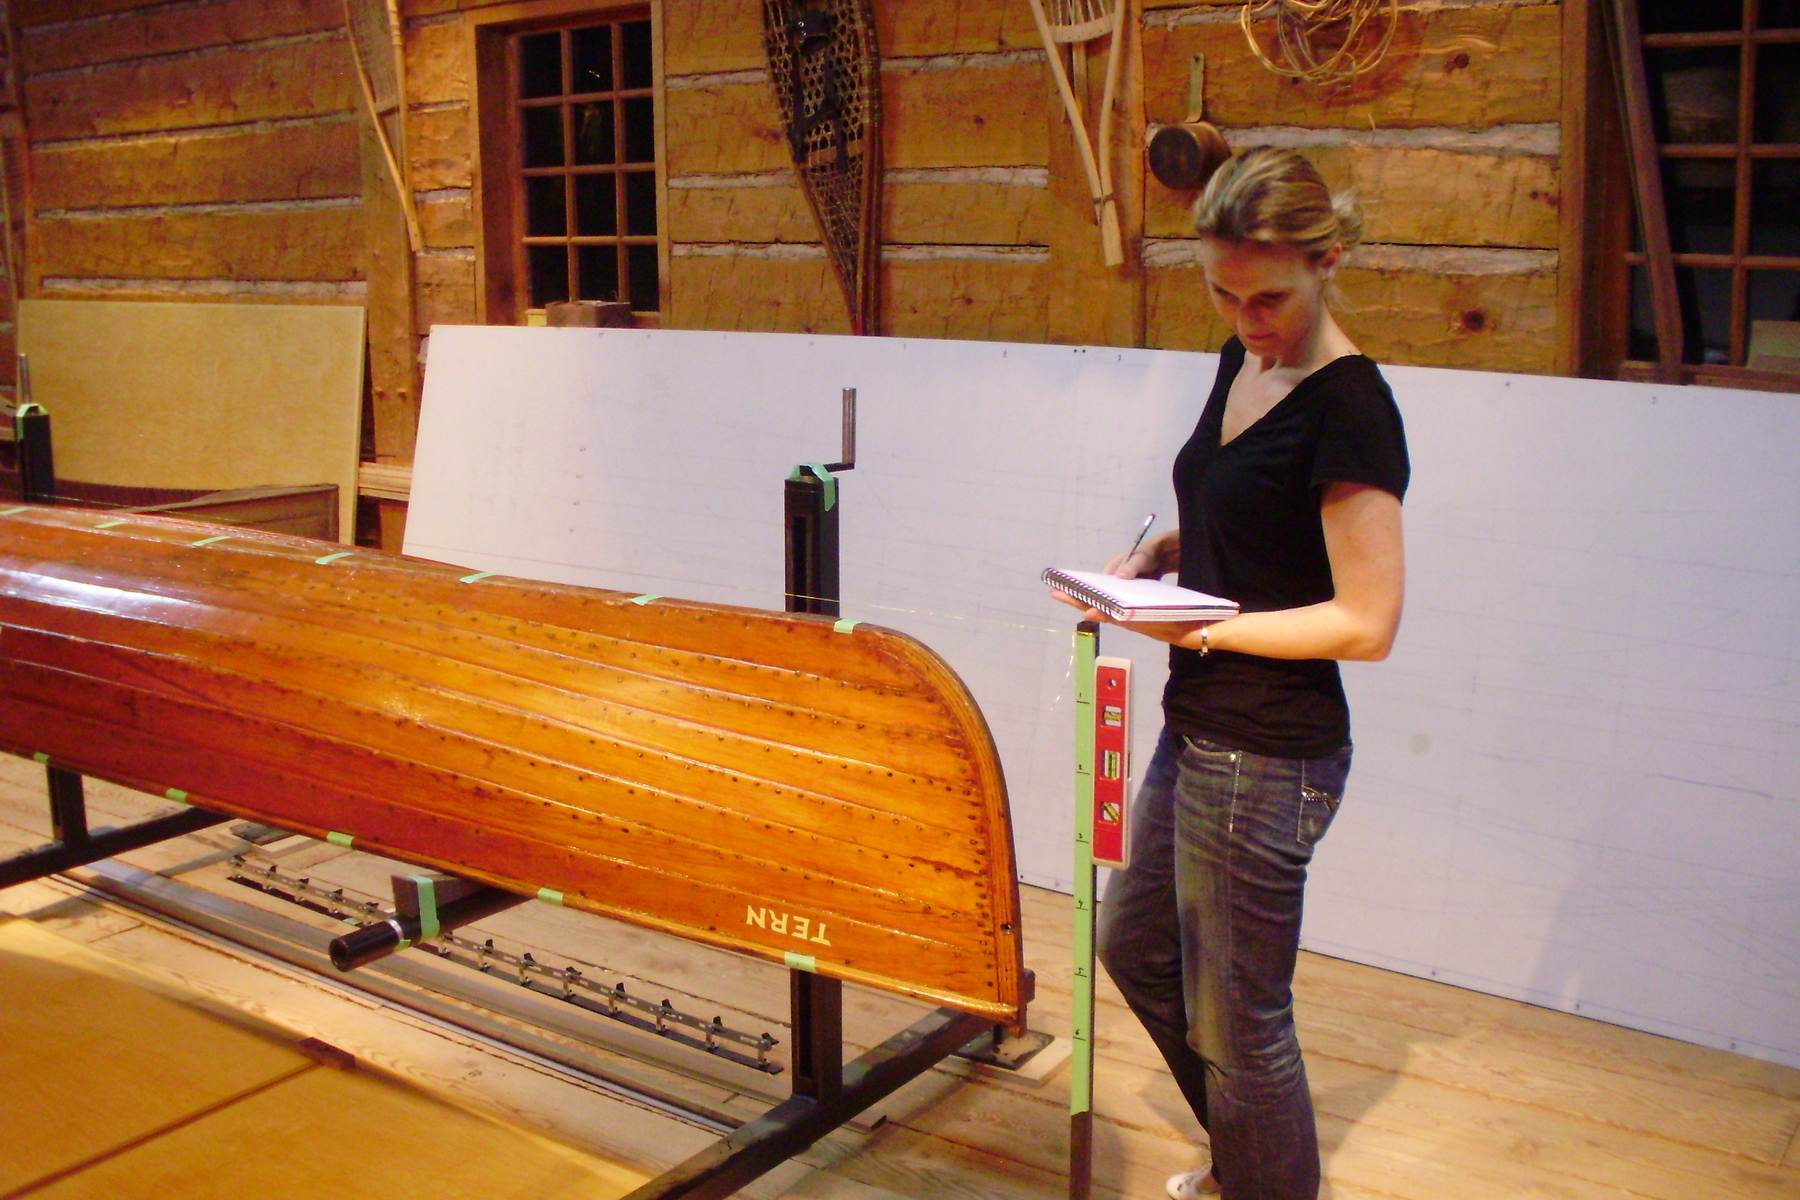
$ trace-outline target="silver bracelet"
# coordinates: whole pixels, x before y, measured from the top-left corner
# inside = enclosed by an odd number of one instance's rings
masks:
[[[1199,653],[1200,657],[1205,657],[1210,653],[1210,649],[1208,637],[1208,626],[1202,625],[1199,631],[1200,640]]]

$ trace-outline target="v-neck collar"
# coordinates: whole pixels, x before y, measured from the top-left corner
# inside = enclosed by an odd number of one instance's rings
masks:
[[[1237,364],[1229,379],[1223,380],[1223,388],[1215,391],[1217,402],[1216,418],[1218,433],[1214,440],[1218,449],[1222,450],[1237,443],[1261,426],[1278,410],[1289,403],[1295,395],[1308,389],[1316,380],[1341,364],[1368,357],[1359,352],[1341,355],[1318,367],[1298,381],[1288,392],[1228,441],[1223,440],[1223,420],[1228,403],[1231,387],[1249,360],[1247,350],[1239,339],[1233,335],[1221,352],[1228,355],[1234,345],[1237,351]]]

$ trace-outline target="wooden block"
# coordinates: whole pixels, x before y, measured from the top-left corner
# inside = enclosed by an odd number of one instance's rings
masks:
[[[333,281],[361,278],[365,229],[358,207],[346,205],[318,209],[175,212],[152,215],[40,218],[34,225],[34,266],[46,276],[68,277]]]
[[[966,166],[1044,166],[1049,162],[1048,128],[1044,103],[1046,68],[1035,62],[990,66],[975,58],[965,68],[924,66],[882,71],[882,117],[884,166],[891,168]]]
[[[1376,69],[1347,88],[1331,90],[1278,76],[1258,64],[1245,45],[1243,33],[1234,20],[1144,29],[1147,118],[1160,124],[1183,120],[1188,110],[1189,65],[1194,54],[1204,54],[1207,63],[1205,113],[1230,139],[1232,126],[1395,128],[1437,125],[1469,127],[1559,120],[1561,17],[1559,5],[1486,4],[1403,10],[1389,54]],[[1257,26],[1267,42],[1268,22]]]
[[[472,186],[474,141],[467,105],[408,113],[407,149],[412,186],[419,191]]]
[[[151,9],[141,12],[123,11],[105,24],[75,23],[43,29],[27,29],[21,39],[21,56],[27,74],[274,38],[341,29],[344,19],[341,0],[262,0],[252,5],[233,0],[214,0],[204,4]]]
[[[123,206],[277,200],[357,195],[360,189],[354,120],[347,117],[316,124],[290,125],[210,136],[62,145],[35,149],[32,160],[34,199],[39,210]]]
[[[479,320],[475,285],[475,263],[473,255],[454,253],[429,253],[418,256],[415,261],[416,327],[422,334],[428,333],[432,325],[440,323],[474,323]]]
[[[763,46],[761,5],[720,4],[713,0],[664,0],[662,13],[665,51],[664,71],[668,77],[766,69],[767,62]]]
[[[363,310],[359,307],[167,304],[100,301],[32,300],[21,304],[20,348],[30,356],[36,394],[51,413],[58,473],[66,478],[135,486],[221,488],[329,482],[339,486],[339,529],[352,531],[363,382]]]
[[[95,71],[28,78],[25,83],[25,104],[34,142],[348,112],[356,102],[346,43],[342,38],[245,49],[233,49],[192,57],[101,67]]]
[[[461,21],[411,25],[405,38],[406,80],[409,104],[469,103],[471,92],[469,35]]]
[[[882,292],[883,333],[893,336],[1012,341],[1042,341],[1048,321],[1047,263],[1040,257],[962,258],[954,257],[896,258],[890,256],[883,261]]]
[[[841,292],[825,257],[769,258],[746,255],[676,255],[671,259],[670,304],[664,327],[775,332],[850,333],[850,327]],[[884,298],[884,332],[891,332],[892,315]]]
[[[1036,183],[972,182],[953,177],[940,181],[927,177],[885,182],[881,209],[884,244],[1041,245],[1048,241],[1050,192]],[[791,173],[782,173],[773,187],[764,185],[769,176],[748,176],[757,186],[672,187],[670,191],[670,236],[675,242],[818,243],[819,229]]]
[[[470,193],[463,192],[456,194],[438,194],[427,199],[417,207],[422,239],[426,247],[435,249],[468,248],[474,245],[475,227]]]
[[[792,170],[792,160],[768,82],[757,82],[669,88],[665,95],[666,108],[667,170],[672,174],[703,174]]]
[[[943,181],[922,178],[897,182],[890,179],[885,187],[882,206],[883,240],[887,243],[1018,246],[1046,245],[1050,242],[1053,198],[1050,188],[1033,182],[1016,183]]]
[[[964,0],[956,4],[907,4],[878,6],[876,13],[879,44],[884,57],[917,57],[1029,49],[1039,50],[1043,46],[1028,6],[1003,0]]]
[[[0,1094],[0,1187],[10,1192],[284,1078],[311,1066],[290,1048],[262,1036],[212,1020],[167,997],[155,993],[96,954],[17,920],[0,921],[0,990],[8,999],[0,1008],[0,1074],[10,1082]]]
[[[673,243],[819,243],[819,228],[791,170],[772,174],[741,177],[756,182],[751,186],[744,186],[670,187],[668,191],[668,235]]]

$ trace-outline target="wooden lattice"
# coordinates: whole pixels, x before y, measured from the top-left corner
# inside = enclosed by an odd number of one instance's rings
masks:
[[[764,0],[764,39],[770,77],[801,185],[821,231],[824,246],[840,284],[855,333],[877,331],[878,200],[880,183],[879,62],[874,23],[867,0]]]

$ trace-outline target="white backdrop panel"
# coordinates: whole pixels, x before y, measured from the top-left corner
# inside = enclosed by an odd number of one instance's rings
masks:
[[[1755,393],[1398,368],[1388,372],[1406,416],[1416,475],[1407,503],[1409,600],[1400,642],[1388,663],[1347,666],[1358,747],[1348,800],[1315,865],[1304,942],[1313,949],[1800,1064],[1800,803],[1800,712],[1793,617],[1800,612],[1800,405]],[[770,608],[782,603],[781,482],[796,463],[837,458],[839,390],[859,389],[858,467],[841,477],[844,613],[916,635],[962,674],[990,722],[1008,776],[1021,878],[1066,889],[1071,879],[1069,621],[1035,580],[1043,565],[1096,565],[1125,545],[1148,511],[1172,523],[1169,463],[1199,414],[1217,357],[1176,352],[757,334],[437,327],[432,338],[406,550],[486,570]],[[1113,633],[1102,648],[1136,660],[1140,707],[1151,717],[1165,672],[1158,646]],[[1156,728],[1144,719],[1134,747],[1143,762]]]

